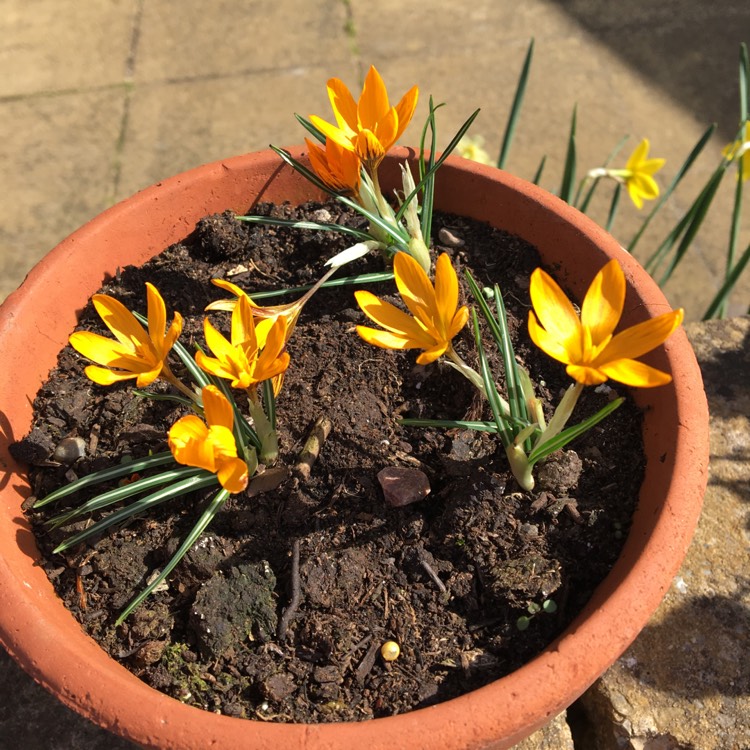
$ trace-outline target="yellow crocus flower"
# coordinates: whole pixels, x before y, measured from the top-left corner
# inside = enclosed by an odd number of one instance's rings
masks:
[[[598,385],[610,378],[631,386],[652,387],[667,384],[672,380],[670,375],[640,362],[636,358],[661,345],[682,322],[685,313],[681,309],[669,312],[628,328],[618,333],[614,333],[623,312],[626,286],[624,274],[617,260],[612,260],[603,267],[592,281],[582,304],[580,318],[571,303],[555,281],[539,267],[531,275],[530,292],[533,309],[529,314],[529,331],[532,341],[551,357],[567,365],[567,373],[581,385]]]
[[[205,371],[216,376],[230,380],[232,387],[246,389],[250,398],[255,398],[252,388],[266,380],[279,376],[289,367],[289,354],[284,351],[287,325],[285,317],[267,318],[259,321],[256,326],[248,296],[242,294],[234,307],[231,323],[231,341],[227,340],[208,320],[204,320],[204,333],[206,342],[214,357],[209,357],[200,351],[196,355],[196,362]]]
[[[320,179],[332,190],[342,194],[359,196],[361,163],[356,152],[349,150],[330,138],[326,138],[326,146],[324,150],[308,139],[304,138],[309,150],[309,156],[312,167]]]
[[[418,364],[425,365],[452,351],[451,341],[467,323],[469,314],[467,306],[458,307],[458,282],[456,273],[447,254],[441,254],[436,263],[434,287],[418,262],[408,253],[400,252],[395,255],[393,267],[398,290],[411,315],[365,291],[355,291],[356,300],[365,315],[386,330],[357,326],[357,333],[368,343],[382,348],[401,350],[414,348],[423,350],[416,360]]]
[[[138,388],[146,387],[160,377],[178,385],[166,361],[168,354],[182,331],[183,321],[181,314],[175,312],[173,321],[165,334],[166,310],[164,301],[156,288],[147,282],[147,303],[148,333],[134,316],[121,302],[107,295],[94,295],[92,299],[95,308],[105,324],[115,336],[116,341],[92,332],[75,332],[69,337],[70,344],[82,355],[102,366],[89,365],[85,369],[85,375],[97,384],[108,385],[124,380],[135,378]]]
[[[173,425],[168,434],[168,443],[175,460],[180,464],[201,468],[216,474],[219,482],[224,489],[231,493],[238,493],[244,491],[248,482],[248,466],[237,454],[237,448],[233,431],[233,408],[226,398],[213,384],[202,388],[203,407],[206,423],[195,415],[189,415],[182,418]]]
[[[395,107],[390,105],[385,84],[375,67],[371,66],[366,77],[362,92],[357,103],[343,82],[337,78],[331,78],[327,83],[328,94],[337,124],[333,125],[314,115],[310,117],[311,122],[326,136],[344,148],[357,154],[370,173],[374,172],[387,151],[393,146],[404,131],[414,113],[418,97],[418,89],[415,85],[404,95]]]

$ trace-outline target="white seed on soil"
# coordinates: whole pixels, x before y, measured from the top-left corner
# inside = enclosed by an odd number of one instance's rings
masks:
[[[55,449],[53,456],[54,460],[67,465],[86,455],[86,442],[80,437],[66,437],[59,442]]]

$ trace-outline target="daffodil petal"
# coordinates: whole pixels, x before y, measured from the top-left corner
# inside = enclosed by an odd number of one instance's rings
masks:
[[[625,168],[634,172],[638,171],[640,165],[646,158],[649,152],[650,144],[648,139],[644,138],[641,141],[630,156]]]
[[[598,272],[588,289],[581,307],[581,322],[583,329],[590,332],[592,346],[596,348],[612,335],[621,317],[624,304],[626,287],[624,274],[620,265],[616,260],[611,260]]]

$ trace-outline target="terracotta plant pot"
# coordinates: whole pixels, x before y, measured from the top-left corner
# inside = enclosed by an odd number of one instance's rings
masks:
[[[153,690],[104,653],[64,607],[37,561],[39,553],[20,504],[29,493],[23,470],[8,456],[8,444],[28,432],[32,411],[31,403],[76,322],[76,315],[109,274],[128,264],[141,264],[191,231],[200,217],[229,209],[244,212],[254,200],[299,202],[317,196],[311,186],[268,151],[209,164],[152,186],[101,214],[49,253],[0,309],[0,413],[3,435],[0,458],[6,473],[2,482],[0,508],[0,641],[28,673],[70,707],[104,727],[146,747],[199,750],[210,746],[230,750],[242,748],[415,749],[508,748],[539,728],[576,699],[632,642],[662,599],[684,555],[699,515],[706,482],[708,458],[708,415],[699,368],[682,329],[647,361],[674,374],[672,385],[634,393],[644,412],[644,438],[648,461],[638,508],[623,553],[584,611],[556,641],[523,668],[463,697],[396,717],[361,722],[318,725],[275,724],[225,717],[193,708]],[[503,172],[460,159],[448,159],[438,177],[436,208],[489,222],[537,246],[548,268],[580,299],[596,271],[610,258],[618,258],[629,281],[623,325],[631,325],[670,308],[658,287],[614,239],[580,213],[539,188]],[[384,164],[383,185],[395,185],[398,161],[415,154],[400,148]]]

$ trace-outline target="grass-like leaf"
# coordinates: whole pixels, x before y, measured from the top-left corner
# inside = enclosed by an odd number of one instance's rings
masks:
[[[351,285],[357,285],[382,282],[391,280],[395,277],[392,271],[386,271],[382,272],[375,272],[333,279],[323,283],[320,288],[330,288]],[[315,284],[308,284],[297,287],[259,292],[249,292],[249,296],[255,301],[291,294],[302,293],[312,288]]]
[[[296,113],[295,112],[295,117],[297,120],[313,137],[324,145],[326,144],[326,137],[313,123]]]
[[[197,541],[226,501],[230,493],[223,489],[217,493],[204,511],[195,525],[168,563],[143,591],[130,602],[116,620],[116,625],[121,624],[166,578]]]
[[[420,150],[419,165],[420,183],[426,175],[430,174],[424,181],[422,192],[420,227],[424,239],[429,245],[431,234],[434,205],[435,173],[433,169],[435,159],[437,132],[436,127],[435,112],[443,104],[435,106],[431,95],[429,101],[429,114],[423,129],[420,141]],[[429,149],[425,148],[428,128],[430,132],[430,140]],[[429,155],[425,161],[425,151],[429,151]]]
[[[116,503],[134,496],[143,494],[157,487],[181,481],[197,474],[203,470],[194,467],[180,466],[180,467],[151,476],[142,478],[103,493],[76,507],[55,516],[45,522],[52,528],[56,528],[80,517],[107,507]]]
[[[528,458],[529,462],[532,466],[566,445],[593,427],[605,418],[623,403],[624,398],[618,398],[609,403],[592,416],[580,423],[564,430],[554,437],[543,443],[532,451]]]
[[[272,226],[282,226],[295,229],[307,229],[319,231],[332,231],[347,235],[361,241],[372,240],[372,236],[367,232],[340,224],[324,222],[301,221],[253,215],[237,216],[236,219],[248,223],[254,223]]]
[[[34,509],[43,507],[88,487],[107,482],[138,472],[145,471],[169,464],[176,464],[172,453],[168,451],[143,458],[126,462],[113,467],[92,473],[56,490],[34,503]]]
[[[606,230],[610,232],[616,217],[622,190],[622,183],[617,183],[613,192],[607,220],[605,226]]]
[[[410,427],[432,427],[450,429],[462,429],[497,434],[498,430],[496,423],[484,421],[454,420],[429,419],[413,418],[403,418],[397,420],[397,424]]]
[[[546,160],[547,158],[545,154],[540,161],[540,163],[532,180],[532,184],[539,185],[546,165]]]
[[[70,548],[81,542],[98,534],[112,526],[125,521],[136,515],[143,513],[168,500],[218,483],[217,475],[202,469],[190,476],[161,489],[122,508],[108,515],[90,527],[78,533],[67,539],[55,548],[54,553],[58,553]]]

